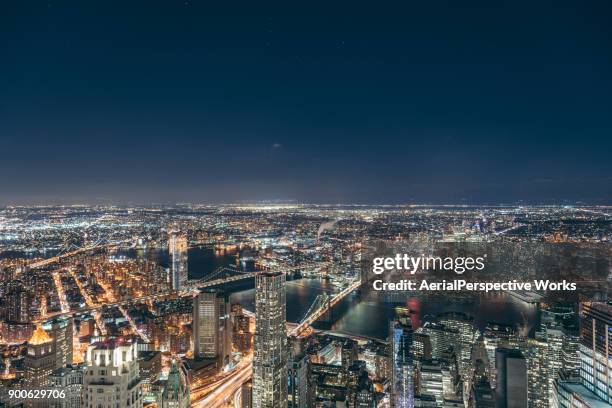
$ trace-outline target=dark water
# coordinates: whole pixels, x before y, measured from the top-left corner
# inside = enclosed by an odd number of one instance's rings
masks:
[[[287,282],[287,293],[286,297],[287,303],[287,320],[291,322],[298,322],[302,320],[310,307],[318,295],[324,292],[329,292],[333,289],[331,285],[324,281],[313,279],[300,279]],[[255,289],[251,289],[233,293],[230,297],[231,303],[240,303],[247,309],[253,311],[255,310],[254,300],[255,296]]]
[[[188,273],[189,279],[198,279],[204,277],[212,272],[220,266],[231,266],[238,267],[235,251],[218,251],[209,246],[191,247],[188,252]],[[156,249],[138,250],[132,249],[130,250],[122,250],[115,253],[119,256],[124,256],[132,258],[144,258],[156,262],[166,269],[170,264],[170,255],[166,249]]]
[[[462,312],[474,316],[474,325],[482,331],[489,322],[495,322],[513,325],[520,329],[526,335],[531,332],[539,322],[539,314],[536,306],[527,304],[505,294],[499,294],[477,297],[474,302],[422,299],[414,297],[402,302],[365,299],[357,294],[351,294],[333,310],[331,329],[344,332],[383,339],[388,336],[388,321],[395,317],[395,306],[405,306],[414,312],[413,325],[418,328],[424,321],[444,312]],[[304,279],[289,282],[287,288],[287,320],[299,323],[318,294],[331,289],[331,285],[323,280]],[[240,303],[249,310],[254,310],[254,289],[233,293],[230,300],[236,303]]]
[[[25,258],[29,259],[39,257],[45,258],[52,257],[58,254],[60,252],[57,250],[33,251],[28,252],[24,251],[19,251],[10,250],[6,251],[0,251],[0,259],[17,258]]]
[[[462,312],[474,317],[474,325],[482,331],[489,322],[496,322],[512,325],[520,329],[522,333],[526,335],[533,332],[534,328],[539,324],[539,314],[537,306],[528,304],[502,293],[476,297],[473,302],[411,297],[402,302],[387,302],[379,300],[375,301],[370,300],[350,301],[347,309],[332,326],[333,329],[373,337],[383,338],[387,336],[389,320],[395,317],[395,306],[404,306],[414,312],[412,322],[414,327],[420,327],[425,320],[429,320],[439,314],[445,312]]]

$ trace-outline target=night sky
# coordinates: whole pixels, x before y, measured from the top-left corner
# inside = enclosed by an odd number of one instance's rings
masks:
[[[543,2],[447,1],[359,2],[117,1],[42,2],[13,0],[0,4],[0,204],[55,203],[128,203],[223,202],[279,200],[320,203],[612,203],[612,3],[608,1]]]

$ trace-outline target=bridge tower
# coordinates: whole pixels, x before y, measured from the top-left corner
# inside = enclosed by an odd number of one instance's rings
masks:
[[[330,297],[328,296],[327,296],[324,302],[323,307],[327,308],[326,309],[326,312],[322,314],[320,318],[316,321],[323,325],[326,329],[330,328],[334,321],[333,320],[334,315],[333,314],[333,308],[329,306],[330,301]]]

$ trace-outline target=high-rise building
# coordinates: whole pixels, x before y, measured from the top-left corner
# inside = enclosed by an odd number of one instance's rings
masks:
[[[34,326],[29,322],[31,321],[30,308],[33,297],[30,291],[24,285],[22,281],[16,279],[9,282],[6,288],[6,292],[0,295],[3,299],[6,306],[5,322],[0,322],[0,335],[9,342],[19,343],[27,341],[32,335]]]
[[[565,335],[560,327],[547,327],[544,331],[548,350],[547,353],[547,360],[546,365],[548,369],[548,373],[547,378],[548,384],[549,398],[552,397],[553,383],[557,375],[559,370],[563,368],[563,347]]]
[[[460,375],[465,379],[470,378],[473,371],[472,356],[472,349],[477,339],[479,334],[474,325],[473,317],[459,312],[447,312],[437,316],[437,320],[445,326],[457,332],[459,337],[456,343],[457,347],[456,352]]]
[[[549,346],[545,338],[528,339],[527,364],[528,386],[528,399],[529,407],[536,408],[548,408],[549,404],[549,376],[550,372],[548,362]]]
[[[253,380],[253,408],[283,408],[287,406],[288,379],[287,368],[288,352],[286,330],[286,299],[285,276],[282,272],[261,272],[256,275],[255,286],[256,326],[254,340]]]
[[[391,395],[390,399],[392,408],[406,408],[414,406],[414,369],[412,352],[413,330],[410,318],[407,316],[400,316],[397,320],[390,321],[390,331],[391,353],[392,366],[391,373]]]
[[[24,376],[26,388],[43,388],[50,385],[50,379],[49,377],[56,367],[56,359],[55,344],[53,340],[39,324],[28,342],[27,349],[24,361]]]
[[[117,338],[91,344],[87,350],[85,359],[87,367],[83,380],[83,408],[142,408],[143,404],[142,390],[137,359],[137,345],[129,339]]]
[[[594,302],[585,302],[580,304],[580,357],[581,361],[580,370],[580,375],[583,385],[603,401],[612,405],[612,303]]]
[[[562,350],[562,369],[570,370],[580,369],[580,354],[579,350],[580,346],[580,337],[578,325],[568,324],[562,328],[564,334]]]
[[[70,365],[56,369],[50,376],[50,383],[52,388],[64,392],[64,397],[54,401],[53,406],[57,408],[80,408],[82,405],[82,398],[83,380],[84,374],[87,368],[85,364],[80,364],[76,365]]]
[[[241,408],[253,408],[253,385],[252,380],[250,380],[241,385]]]
[[[7,310],[7,321],[15,323],[25,324],[31,322],[30,308],[33,297],[31,293],[20,280],[13,280],[8,284],[6,296]]]
[[[414,399],[414,407],[417,408],[440,408],[441,406],[433,395],[425,394],[421,395],[416,395]]]
[[[392,374],[391,372],[392,368],[392,362],[389,357],[390,351],[390,347],[378,347],[377,349],[375,359],[375,375],[378,380],[383,380],[390,379]]]
[[[516,349],[510,349],[498,348],[496,351],[496,396],[498,408],[524,408],[528,406],[527,391],[527,368],[526,361],[521,351]]]
[[[359,383],[355,390],[354,397],[354,408],[376,408],[376,403],[374,391],[372,385],[373,384],[369,381]]]
[[[420,329],[421,332],[429,337],[429,342],[431,346],[431,358],[440,358],[442,354],[447,351],[450,346],[457,351],[459,349],[458,342],[459,344],[460,335],[458,331],[440,323],[426,322]]]
[[[55,344],[56,356],[56,368],[60,368],[73,363],[73,320],[69,317],[61,317],[46,321],[43,325],[43,327],[52,338]]]
[[[190,405],[190,393],[186,375],[181,367],[177,364],[176,360],[172,360],[171,366],[166,383],[157,403],[158,408],[188,408]]]
[[[217,359],[219,369],[228,363],[231,352],[231,332],[229,314],[229,307],[227,295],[223,291],[212,289],[208,289],[199,293],[193,300],[193,330],[194,358]]]
[[[579,370],[567,370],[563,369],[559,371],[558,378],[554,380],[553,398],[551,402],[551,407],[560,408],[609,408],[611,405],[605,402],[590,391],[581,383],[581,379],[579,375]]]
[[[490,377],[489,380],[492,387],[495,388],[497,379],[496,372],[496,348],[519,349],[522,340],[516,329],[507,325],[496,323],[489,323],[485,329],[483,335],[483,339],[488,358],[489,366],[488,372]]]
[[[302,352],[291,356],[288,365],[288,408],[309,408],[311,405],[309,387],[310,382],[309,373],[309,366],[308,356]]]
[[[433,359],[424,359],[418,362],[418,395],[432,395],[440,405],[443,398],[443,377],[442,368],[439,360]]]
[[[413,341],[412,350],[413,358],[416,360],[423,358],[432,358],[432,348],[430,339],[428,334],[424,333],[422,328],[418,328],[413,334]]]
[[[170,283],[173,290],[180,290],[185,286],[188,280],[188,243],[187,236],[184,234],[173,230],[169,235],[169,251],[171,259],[170,276]]]

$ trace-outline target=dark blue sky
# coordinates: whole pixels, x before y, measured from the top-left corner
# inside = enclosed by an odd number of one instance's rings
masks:
[[[0,13],[0,203],[101,202],[220,202],[274,199],[316,202],[405,203],[486,203],[579,201],[610,204],[612,200],[612,10],[611,2],[490,2],[425,1],[417,2],[218,2],[179,1],[51,2],[6,1]]]

